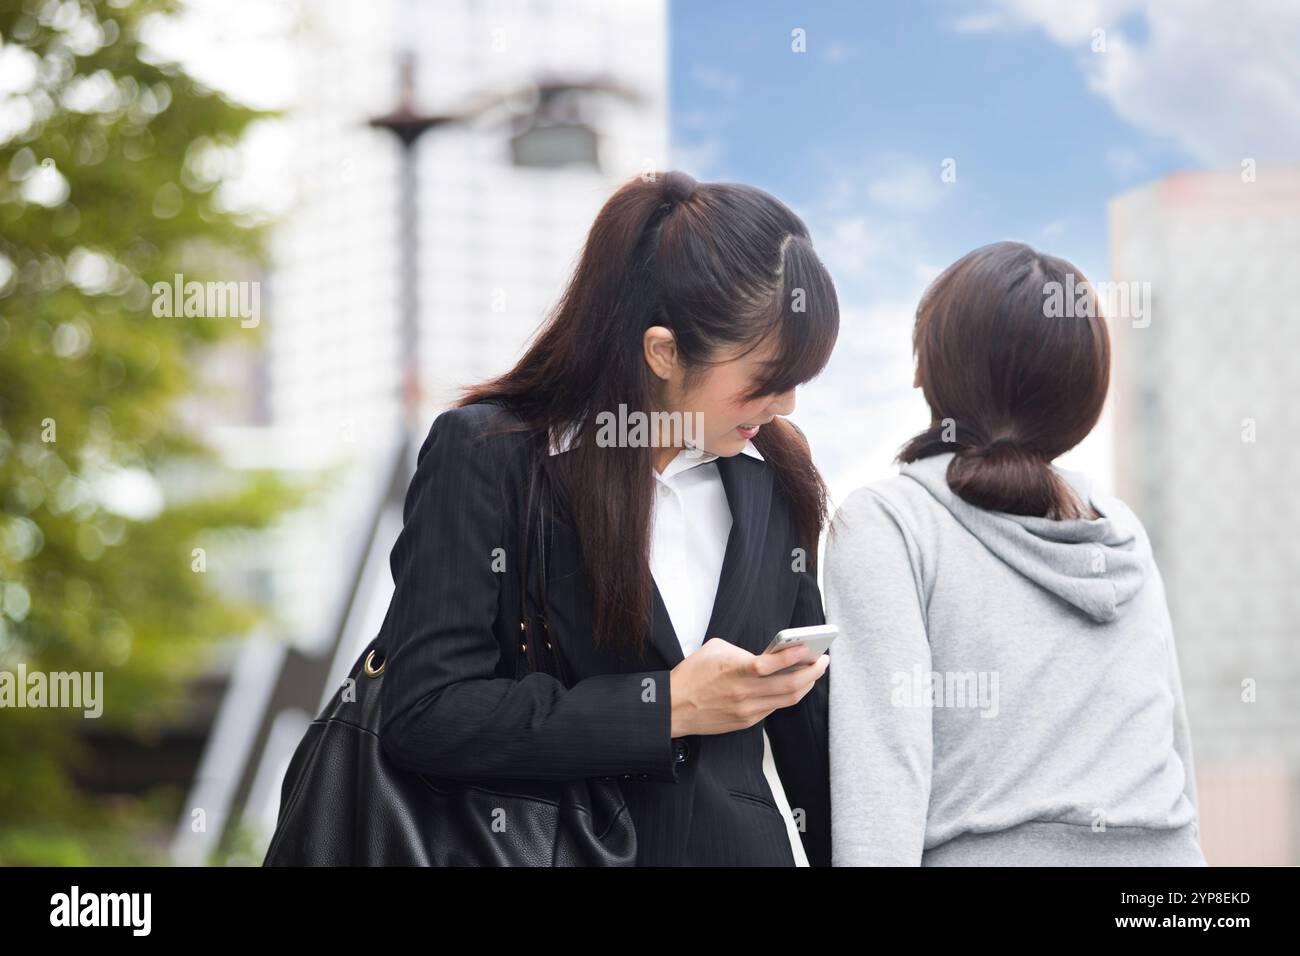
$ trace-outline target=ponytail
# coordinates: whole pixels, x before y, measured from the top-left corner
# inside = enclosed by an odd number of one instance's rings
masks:
[[[952,491],[967,502],[986,510],[1025,515],[1038,515],[1056,519],[1082,517],[1081,510],[1071,490],[1042,457],[1004,438],[986,446],[959,449],[950,462],[947,471],[947,481]]]
[[[953,451],[946,475],[949,488],[963,500],[986,510],[1057,519],[1084,517],[1092,513],[1051,466],[1051,461],[1083,440],[1099,418],[1108,389],[1110,353],[1108,332],[1093,292],[1080,272],[1067,261],[1041,254],[1021,243],[998,242],[973,251],[946,269],[926,291],[918,307],[914,338],[919,381],[932,413],[932,425],[907,443],[898,456],[903,463]],[[1074,286],[1090,297],[1079,315],[1055,316],[1044,305],[1055,284]]]

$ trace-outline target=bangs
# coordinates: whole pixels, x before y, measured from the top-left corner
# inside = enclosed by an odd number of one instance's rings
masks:
[[[745,397],[750,400],[766,395],[784,393],[816,377],[827,364],[838,336],[839,310],[835,288],[828,273],[805,236],[792,235],[786,246],[781,287],[772,304],[773,315],[760,342],[775,336],[776,357],[761,364],[758,381]]]

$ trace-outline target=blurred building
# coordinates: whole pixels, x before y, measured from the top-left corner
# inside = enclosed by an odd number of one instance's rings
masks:
[[[269,580],[283,619],[280,629],[230,647],[226,688],[172,848],[177,863],[200,863],[221,838],[244,826],[253,841],[249,862],[258,862],[275,821],[284,769],[304,730],[381,624],[393,590],[387,559],[401,525],[401,503],[417,449],[435,414],[455,398],[455,388],[509,368],[558,297],[597,210],[617,184],[645,170],[667,167],[667,0],[535,0],[347,3],[313,2],[286,55],[298,59],[299,96],[286,118],[295,144],[285,187],[293,209],[274,239],[264,405],[270,423],[226,436],[245,464],[335,473],[339,482],[320,505],[284,524],[270,547],[248,554],[251,573]],[[416,202],[421,430],[403,433],[401,304],[402,208]],[[396,136],[367,122],[396,108],[403,53],[411,54],[414,106],[423,113],[476,112],[477,119],[433,128],[413,147],[419,190],[411,194]],[[547,104],[546,124],[589,129],[591,136],[557,140],[555,128],[533,129],[539,103],[529,84],[599,78],[629,95],[594,92],[562,96]],[[207,825],[192,825],[198,809]]]
[[[1300,167],[1255,169],[1248,163],[1239,171],[1175,175],[1114,199],[1109,205],[1112,280],[1151,283],[1150,318],[1110,317],[1116,344],[1115,401],[1117,493],[1134,507],[1150,534],[1171,607],[1189,712],[1201,806],[1203,843],[1210,865],[1294,864],[1300,861],[1300,504],[1293,485],[1300,465],[1300,392]]]

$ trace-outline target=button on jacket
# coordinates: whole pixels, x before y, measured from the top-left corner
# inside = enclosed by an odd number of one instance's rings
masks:
[[[671,670],[686,657],[656,583],[644,652],[595,645],[592,635],[592,601],[577,534],[558,495],[548,528],[547,572],[550,639],[562,655],[570,687],[542,672],[515,681],[520,597],[515,573],[528,454],[524,435],[489,433],[521,422],[497,403],[486,402],[447,410],[436,418],[420,450],[405,502],[404,525],[389,558],[396,587],[381,636],[389,651],[382,695],[381,745],[395,764],[427,774],[459,779],[607,777],[620,780],[637,833],[638,865],[795,865],[786,825],[762,770],[765,732],[810,865],[830,866],[830,831],[827,718],[829,669],[797,705],[777,710],[752,727],[723,734],[671,737]],[[732,519],[706,633],[760,654],[780,628],[825,623],[821,598],[812,572],[792,570],[798,541],[790,508],[766,460],[741,453],[715,460]],[[541,608],[535,579],[529,581],[529,606]],[[501,553],[511,573],[500,573]]]

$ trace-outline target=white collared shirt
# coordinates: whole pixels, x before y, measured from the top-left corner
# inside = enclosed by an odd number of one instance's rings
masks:
[[[661,472],[654,471],[656,488],[651,517],[650,564],[653,575],[685,657],[704,644],[732,524],[732,515],[716,462],[718,455],[684,448]],[[567,431],[559,443],[552,439],[550,454],[557,454],[571,447],[574,432]],[[762,461],[764,457],[751,442],[746,442],[741,452]]]

